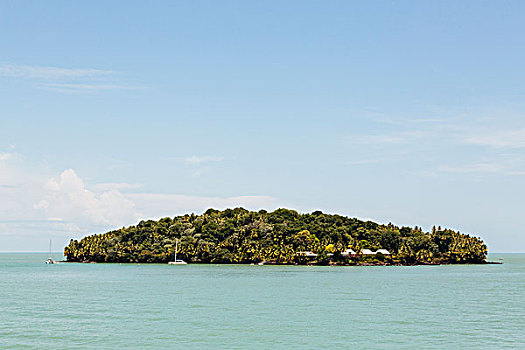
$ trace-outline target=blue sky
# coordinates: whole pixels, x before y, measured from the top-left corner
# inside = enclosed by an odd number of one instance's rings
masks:
[[[135,223],[144,218],[154,218],[240,205],[250,209],[288,207],[303,211],[320,210],[397,225],[446,226],[484,238],[492,252],[525,251],[525,235],[521,222],[525,192],[525,116],[524,111],[525,3],[517,1],[401,1],[259,1],[117,2],[95,1],[0,1],[0,251],[42,251],[51,237],[58,251],[71,239]]]

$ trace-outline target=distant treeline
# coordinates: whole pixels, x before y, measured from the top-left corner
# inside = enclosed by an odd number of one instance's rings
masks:
[[[257,212],[236,208],[221,211],[210,209],[201,215],[192,214],[163,219],[143,221],[136,225],[71,241],[65,249],[67,260],[73,262],[137,262],[166,263],[173,258],[175,242],[178,238],[178,258],[195,263],[255,263],[263,261],[281,264],[406,264],[484,263],[488,249],[481,239],[440,227],[424,233],[420,227],[398,227],[391,224],[383,225],[370,221],[363,221],[338,215],[325,214],[319,211],[303,214],[287,209],[278,209],[272,212],[261,210]],[[372,256],[362,255],[363,249],[387,249],[392,255],[379,254]],[[295,253],[309,251],[317,254],[314,260]],[[340,253],[350,248],[357,254],[345,257]]]

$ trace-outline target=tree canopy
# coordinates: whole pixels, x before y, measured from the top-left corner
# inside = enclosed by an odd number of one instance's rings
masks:
[[[71,240],[64,252],[68,262],[140,262],[165,263],[172,259],[176,240],[178,240],[178,257],[189,262],[200,263],[254,263],[262,261],[283,264],[329,263],[358,264],[363,262],[397,264],[474,263],[484,263],[487,253],[487,247],[481,239],[449,229],[433,228],[431,232],[425,232],[419,227],[398,227],[391,224],[385,225],[318,211],[303,214],[287,209],[278,209],[272,212],[261,210],[257,212],[240,208],[221,210],[209,209],[201,215],[190,214],[140,222],[135,226],[125,227],[102,234],[91,235],[79,240]],[[387,249],[392,255],[362,256],[363,249]],[[310,251],[319,255],[312,261],[296,252]],[[351,256],[342,256],[342,252],[350,248],[357,253]]]

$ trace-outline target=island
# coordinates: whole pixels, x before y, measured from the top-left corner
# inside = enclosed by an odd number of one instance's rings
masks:
[[[316,211],[309,213],[301,213],[289,209],[250,211],[243,208],[221,210],[209,209],[201,215],[191,214],[154,220],[141,221],[135,226],[125,227],[105,233],[87,236],[79,240],[71,240],[64,252],[68,262],[143,263],[168,263],[173,257],[176,241],[178,245],[177,256],[190,263],[237,264],[286,264],[309,265],[423,265],[446,264],[475,264],[486,263],[487,247],[480,238],[441,227],[433,227],[430,232],[425,232],[419,227],[399,227],[392,224],[384,224]]]

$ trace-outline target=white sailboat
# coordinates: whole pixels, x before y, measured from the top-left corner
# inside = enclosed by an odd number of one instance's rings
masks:
[[[176,245],[174,255],[174,261],[167,262],[169,263],[167,264],[174,265],[185,265],[188,264],[184,261],[179,259],[178,261],[177,259],[178,241],[178,239],[176,239]]]
[[[58,264],[58,262],[56,262],[52,259],[51,248],[51,241],[50,239],[49,248],[49,258],[44,262],[47,264]]]

